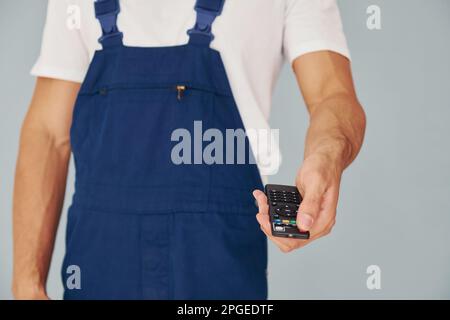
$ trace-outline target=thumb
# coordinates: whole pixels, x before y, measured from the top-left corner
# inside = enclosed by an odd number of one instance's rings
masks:
[[[303,200],[300,205],[297,216],[297,224],[302,231],[307,231],[311,230],[314,224],[318,217],[320,210],[323,194],[319,188],[312,188],[310,189],[306,189],[305,191]]]

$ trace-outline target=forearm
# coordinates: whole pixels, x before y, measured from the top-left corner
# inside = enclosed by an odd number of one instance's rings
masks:
[[[305,145],[305,159],[315,156],[319,156],[327,160],[329,165],[332,165],[340,173],[355,159],[361,148],[364,136],[366,123],[364,111],[356,99],[352,96],[343,94],[331,97],[315,105],[310,106],[310,125],[307,133]]]
[[[57,228],[64,197],[68,164],[70,156],[70,145],[66,138],[57,140],[47,133],[45,129],[31,124],[26,120],[22,131],[19,156],[16,171],[13,208],[14,258],[13,292],[16,298],[32,298],[45,292],[45,284],[49,268]]]

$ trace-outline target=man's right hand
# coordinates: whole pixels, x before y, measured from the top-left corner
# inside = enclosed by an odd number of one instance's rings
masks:
[[[64,199],[68,166],[71,152],[70,139],[70,129],[74,104],[80,87],[78,83],[45,78],[38,78],[33,99],[22,128],[15,180],[13,208],[13,229],[14,239],[13,294],[16,299],[48,299],[45,290],[45,285],[52,254],[56,232]]]

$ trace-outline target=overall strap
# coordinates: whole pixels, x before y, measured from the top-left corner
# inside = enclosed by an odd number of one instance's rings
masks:
[[[118,30],[117,23],[117,18],[120,11],[120,7],[119,0],[97,0],[94,2],[95,8],[95,14],[101,25],[102,31],[102,35],[99,40],[103,47],[103,48],[110,47],[118,46],[122,45],[123,33]]]
[[[188,33],[190,37],[189,43],[202,46],[209,46],[215,36],[211,33],[213,23],[217,17],[221,14],[224,6],[225,0],[196,0],[195,10],[197,14],[196,22],[194,28],[189,30]]]

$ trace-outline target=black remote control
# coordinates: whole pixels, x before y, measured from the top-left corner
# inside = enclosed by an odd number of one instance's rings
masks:
[[[268,199],[270,220],[272,229],[272,236],[301,239],[309,239],[310,235],[309,231],[300,231],[296,224],[297,212],[302,199],[302,198],[296,187],[290,186],[269,184],[265,186],[265,192]]]

